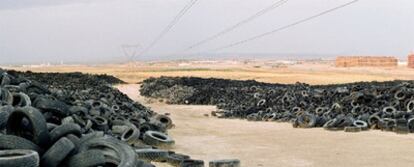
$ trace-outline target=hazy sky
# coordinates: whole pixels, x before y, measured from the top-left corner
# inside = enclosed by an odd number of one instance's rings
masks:
[[[14,63],[65,62],[86,62],[123,61],[127,59],[122,52],[120,46],[124,44],[139,44],[141,49],[149,44],[190,0],[0,0],[0,64]],[[355,4],[301,25],[231,48],[219,51],[216,53],[280,53],[333,56],[350,54],[355,55],[392,55],[404,59],[409,52],[414,50],[414,0],[361,0]],[[217,39],[188,52],[181,52],[187,47],[236,23],[273,3],[278,0],[199,0],[170,32],[155,46],[148,53],[137,58],[136,60],[193,58],[201,56],[191,54],[210,50],[217,47],[280,27],[351,0],[291,0],[284,5],[241,27]],[[275,54],[274,58],[280,58],[280,54]]]

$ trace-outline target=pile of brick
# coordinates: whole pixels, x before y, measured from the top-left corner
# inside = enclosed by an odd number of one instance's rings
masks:
[[[410,68],[414,68],[414,53],[410,53],[412,54],[408,55],[408,67]]]
[[[393,57],[386,57],[366,56],[341,56],[336,58],[336,62],[335,63],[336,67],[395,67],[399,64],[397,58]]]

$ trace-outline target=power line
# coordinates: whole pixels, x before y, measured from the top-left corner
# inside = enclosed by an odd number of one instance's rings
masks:
[[[152,42],[137,55],[140,56],[146,53],[147,52],[159,42],[163,37],[166,34],[172,29],[185,14],[198,0],[190,0],[188,4],[183,8],[181,10],[174,18]],[[130,59],[132,60],[135,56]]]
[[[272,5],[265,8],[259,11],[245,19],[219,32],[192,45],[185,49],[188,50],[189,50],[204,44],[221,36],[232,31],[237,28],[259,17],[276,8],[283,5],[284,4],[290,0],[281,0],[274,2]]]
[[[210,51],[216,51],[224,49],[229,48],[248,42],[258,39],[271,34],[276,33],[281,31],[295,26],[300,24],[314,19],[320,17],[324,15],[335,11],[348,6],[355,3],[359,1],[360,0],[354,0],[349,2],[335,7],[324,11],[315,15],[302,19],[287,25],[283,26],[271,31],[267,32],[242,40],[226,45],[217,48]]]
[[[123,44],[122,46],[121,44],[121,49],[125,57],[129,60],[133,57],[136,56],[137,52],[140,47],[140,45],[138,44]]]

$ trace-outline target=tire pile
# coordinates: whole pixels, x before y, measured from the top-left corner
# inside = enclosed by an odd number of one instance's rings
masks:
[[[264,87],[275,86],[275,84],[271,84],[258,82],[251,80],[245,81],[241,81],[221,79],[212,78],[206,79],[194,77],[161,77],[159,78],[151,78],[144,80],[141,86],[140,94],[147,97],[155,98],[164,100],[168,103],[173,104],[186,104],[209,105],[215,105],[220,102],[220,98],[224,95],[229,96],[233,93],[245,87],[256,86],[260,86]],[[237,98],[235,97],[227,97],[230,98]],[[277,86],[283,86],[282,84]]]
[[[39,73],[8,71],[0,70],[0,167],[84,167],[107,166],[132,167],[151,167],[150,162],[167,162],[175,166],[201,166],[205,162],[190,159],[187,155],[178,154],[168,150],[175,142],[166,134],[167,130],[173,127],[171,119],[165,115],[160,115],[133,101],[117,90],[112,88],[111,84],[123,82],[115,78],[108,76],[100,76],[77,73],[62,74],[52,73]]]
[[[322,127],[327,130],[342,130],[348,132],[357,132],[370,129],[379,129],[385,131],[392,131],[403,134],[414,132],[414,81],[364,82],[333,85],[318,85],[312,86],[301,83],[283,85],[279,84],[267,84],[251,81],[238,81],[214,79],[160,77],[162,78],[152,78],[143,82],[141,94],[148,97],[155,97],[151,95],[158,95],[156,91],[162,91],[173,86],[183,86],[195,88],[193,96],[202,96],[178,100],[174,99],[169,101],[188,101],[184,104],[215,104],[219,110],[212,112],[212,115],[221,118],[237,118],[246,119],[252,121],[267,121],[290,122],[296,127],[305,128]],[[167,98],[164,96],[154,96],[157,98]],[[198,101],[192,99],[204,99]],[[151,91],[150,88],[156,88]]]

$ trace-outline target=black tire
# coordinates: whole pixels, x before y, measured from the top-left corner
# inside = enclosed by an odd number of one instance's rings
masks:
[[[173,166],[180,166],[180,165],[184,160],[189,159],[190,159],[190,156],[179,154],[174,153],[170,153],[168,157],[166,158],[165,162]]]
[[[145,142],[146,144],[158,147],[168,147],[172,146],[175,142],[174,140],[167,135],[163,133],[155,131],[146,131],[143,137],[144,144]]]
[[[397,119],[396,122],[395,130],[394,131],[399,134],[406,134],[410,132],[409,126],[408,124],[408,120],[404,118],[399,118],[401,119]]]
[[[95,138],[89,139],[91,140],[86,141],[79,145],[79,150],[77,151],[82,152],[87,150],[94,149],[101,150],[104,155],[105,155],[106,159],[106,164],[115,165],[113,166],[132,167],[136,167],[138,163],[137,155],[131,147],[125,143],[122,142],[114,138],[108,136],[104,136],[104,137]]]
[[[200,160],[186,159],[187,160],[183,160],[180,165],[180,167],[204,167],[204,161]]]
[[[53,143],[58,140],[62,137],[63,137],[69,134],[73,134],[77,136],[80,136],[81,134],[81,127],[78,125],[74,123],[69,123],[67,124],[63,124],[53,129],[50,133],[51,142]]]
[[[371,115],[368,119],[368,123],[369,127],[373,129],[378,128],[379,128],[379,125],[381,121],[381,118],[377,115],[379,114],[375,114]]]
[[[131,125],[121,136],[121,140],[126,142],[131,145],[134,144],[139,141],[139,139],[140,133],[138,128],[137,128],[133,125]]]
[[[13,101],[13,97],[10,91],[4,88],[0,88],[0,99],[1,103],[0,104],[2,103],[4,104],[11,105]]]
[[[47,123],[47,128],[49,132],[56,128],[57,127],[59,126],[53,123]]]
[[[129,129],[130,129],[128,126],[124,125],[113,125],[111,129],[111,132],[118,135],[122,135],[124,133]]]
[[[87,167],[104,166],[106,162],[104,154],[99,150],[89,150],[82,152],[75,155],[69,158],[68,163],[67,162],[68,167]]]
[[[161,115],[159,114],[154,117],[154,118],[158,121],[162,123],[167,129],[171,129],[173,127],[173,123],[170,117],[169,117],[165,115]]]
[[[143,160],[149,162],[161,162],[166,161],[167,158],[169,153],[168,152],[168,151],[156,149],[137,149],[135,151],[138,157],[138,159]]]
[[[18,108],[11,113],[8,120],[7,125],[7,134],[9,134],[23,137],[29,140],[42,147],[44,146],[48,146],[50,142],[50,137],[45,118],[43,116],[41,112],[36,109],[32,107],[25,107],[23,108]],[[28,121],[30,125],[30,130],[26,130],[25,127],[22,127],[22,122],[25,117]],[[30,133],[30,135],[25,135],[26,132]]]
[[[24,93],[20,93],[22,92],[18,93],[12,93],[13,98],[12,105],[12,106],[17,107],[24,107],[31,106],[31,101],[29,96]]]
[[[109,127],[108,124],[108,120],[105,118],[100,116],[96,116],[91,119],[91,120],[93,123],[92,128],[100,131],[104,131],[104,132],[108,131]]]
[[[59,166],[60,163],[75,149],[75,145],[68,139],[65,137],[63,137],[59,140],[51,147],[45,152],[41,159],[41,166],[44,167],[55,167]]]
[[[64,103],[60,101],[56,100],[52,100],[45,97],[38,97],[33,103],[34,106],[39,109],[43,112],[51,112],[61,117],[65,117],[69,115],[70,114],[69,107]]]
[[[346,116],[342,117],[337,118],[334,124],[334,126],[340,128],[344,128],[348,126],[352,126],[353,122],[354,122],[353,119],[353,118]]]
[[[9,150],[18,149],[33,150],[40,153],[42,152],[42,149],[38,146],[32,142],[24,138],[12,135],[0,135],[0,150]]]
[[[227,160],[218,160],[210,161],[209,163],[209,167],[240,167],[240,160],[234,159],[231,159]]]
[[[327,121],[323,126],[324,129],[327,130],[334,131],[341,130],[344,128],[339,128],[334,126],[336,121],[338,120],[336,119],[331,119]]]
[[[348,126],[349,127],[345,127],[344,130],[346,132],[360,132],[362,130],[361,127]]]
[[[414,100],[410,100],[407,104],[406,106],[407,110],[408,113],[412,113],[414,110]]]
[[[69,134],[64,137],[68,138],[75,146],[76,147],[80,140],[81,139],[77,136],[72,134]]]
[[[315,115],[311,114],[304,114],[299,116],[297,122],[298,120],[298,126],[302,128],[310,128],[315,127],[316,123],[317,123],[317,119]]]
[[[37,152],[32,150],[23,150],[18,149],[14,150],[0,150],[0,166],[3,167],[38,167],[39,165],[39,156]]]
[[[2,130],[6,128],[7,122],[8,119],[10,114],[9,112],[0,110],[0,130]]]
[[[368,129],[368,123],[364,121],[360,120],[357,120],[353,122],[353,126],[358,127],[359,127],[363,130],[364,130]]]

